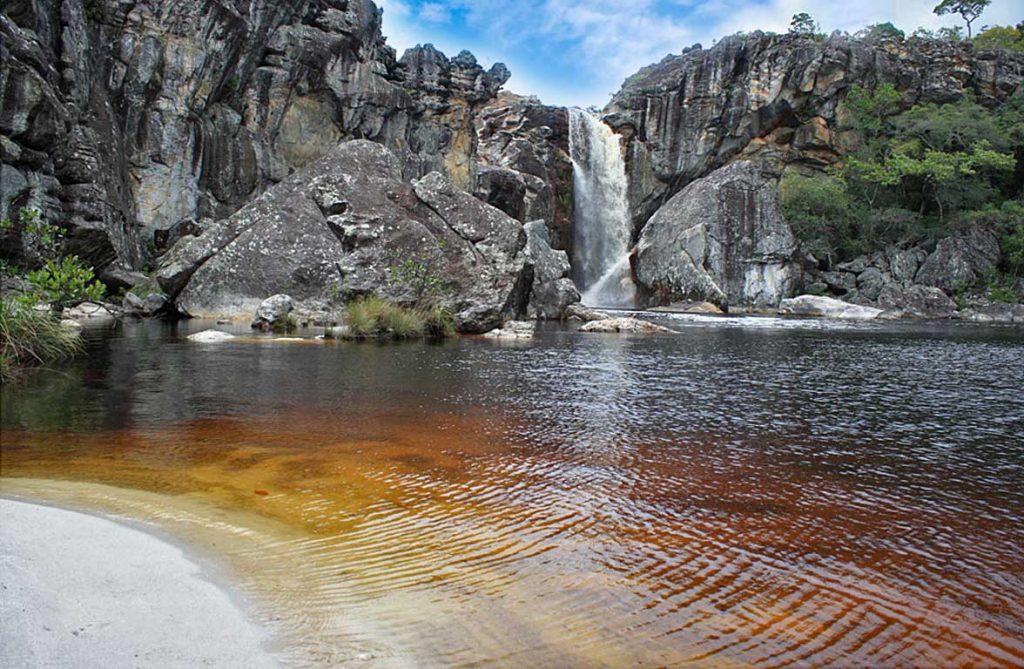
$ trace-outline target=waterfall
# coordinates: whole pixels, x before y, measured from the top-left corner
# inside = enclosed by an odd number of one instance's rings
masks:
[[[629,262],[631,226],[627,197],[627,180],[619,136],[600,120],[584,110],[571,109],[569,113],[570,127],[570,148],[574,179],[573,261],[574,280],[583,294],[583,302],[589,306],[632,307],[635,302],[635,287],[632,281]]]

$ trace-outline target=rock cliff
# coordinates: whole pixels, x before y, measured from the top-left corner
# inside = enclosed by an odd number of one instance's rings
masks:
[[[829,38],[755,33],[726,38],[708,51],[698,45],[645,68],[629,78],[605,110],[604,120],[623,136],[635,237],[639,243],[633,270],[645,305],[695,298],[733,306],[773,307],[804,284],[798,249],[773,195],[777,178],[786,170],[819,171],[840,161],[858,139],[845,129],[841,102],[854,84],[870,89],[887,82],[901,93],[903,109],[923,102],[946,103],[970,96],[991,107],[1016,92],[1024,79],[1024,54],[1005,51],[975,51],[970,44],[941,41],[862,40],[836,34]],[[948,297],[942,309],[917,307],[925,293],[951,291],[958,282],[972,281],[994,266],[1000,252],[991,235],[971,233],[940,242],[938,248],[895,249],[874,259],[859,259],[856,272],[841,268],[822,277],[813,269],[805,278],[821,291],[913,315],[952,313]],[[738,182],[760,186],[732,188]],[[768,172],[776,177],[751,177]]]
[[[852,139],[843,129],[840,104],[853,84],[870,88],[889,82],[902,94],[904,108],[923,102],[949,103],[969,94],[989,106],[1010,96],[1024,82],[1024,53],[974,50],[970,44],[941,41],[867,41],[837,34],[824,40],[810,36],[755,33],[727,37],[707,51],[698,45],[644,68],[629,78],[605,109],[605,120],[625,138],[632,210],[637,223],[643,223],[674,194],[693,181],[738,158],[768,160],[777,164],[821,169],[837,161]]]
[[[510,76],[501,63],[484,72],[468,51],[450,59],[429,45],[409,50],[399,59],[380,32],[381,12],[370,0],[146,0],[29,0],[6,3],[0,18],[0,215],[16,219],[19,207],[35,207],[68,231],[68,249],[100,268],[138,267],[196,221],[226,218],[271,185],[312,162],[343,140],[363,138],[391,147],[407,180],[439,170],[461,189],[472,189],[476,170],[475,115]]]

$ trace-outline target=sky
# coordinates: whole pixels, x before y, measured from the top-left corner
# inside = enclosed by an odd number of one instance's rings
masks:
[[[807,11],[826,34],[836,29],[853,32],[873,23],[890,22],[908,33],[920,26],[930,29],[960,24],[959,16],[937,17],[931,12],[938,0],[826,0],[813,3],[800,0],[374,0],[384,10],[383,31],[389,42],[400,54],[416,44],[431,43],[451,57],[468,48],[486,68],[495,62],[504,62],[513,73],[506,88],[517,93],[538,95],[546,104],[603,107],[625,79],[641,67],[698,42],[709,49],[717,39],[741,31],[787,32],[792,15]],[[994,0],[974,26],[975,33],[982,24],[999,25],[1015,24],[1024,19],[1022,0]]]

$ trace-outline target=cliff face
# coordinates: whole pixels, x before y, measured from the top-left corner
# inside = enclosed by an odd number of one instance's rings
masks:
[[[626,138],[633,214],[640,225],[673,195],[693,181],[737,158],[767,159],[779,164],[822,168],[835,162],[852,138],[843,132],[840,104],[855,83],[869,89],[890,82],[902,95],[905,108],[921,102],[949,103],[969,94],[990,106],[1012,94],[1024,79],[1024,54],[1005,51],[974,51],[970,44],[930,41],[908,43],[895,41],[870,42],[837,35],[821,41],[809,36],[754,34],[726,38],[707,51],[697,46],[643,69],[628,79],[605,110],[607,122]]]
[[[25,0],[6,4],[0,19],[0,130],[0,216],[16,218],[19,207],[36,207],[69,231],[68,248],[94,265],[139,268],[154,245],[173,242],[175,230],[193,219],[224,219],[267,188],[347,139],[369,139],[390,147],[408,180],[439,170],[464,190],[473,187],[476,169],[475,115],[510,76],[500,63],[485,72],[467,51],[450,60],[429,45],[410,50],[399,60],[380,34],[381,13],[370,0]]]
[[[845,129],[841,103],[854,84],[869,89],[888,83],[901,93],[904,109],[920,103],[947,103],[972,95],[983,105],[994,106],[1014,93],[1024,80],[1024,54],[1005,51],[974,51],[971,45],[946,42],[865,41],[838,36],[823,40],[803,36],[755,34],[727,38],[708,51],[695,47],[645,68],[630,78],[605,110],[605,120],[624,137],[635,238],[639,243],[633,267],[644,306],[690,299],[709,299],[725,306],[772,307],[805,284],[821,283],[815,271],[801,278],[803,262],[790,230],[778,210],[775,181],[786,169],[821,170],[835,163],[860,140]],[[755,190],[763,196],[743,198],[744,206],[738,208],[732,168],[739,165],[758,166],[776,176]],[[865,282],[878,274],[878,287],[892,283],[895,290],[937,285],[934,277],[895,279],[887,264],[879,263]],[[880,291],[858,291],[856,276],[850,290],[834,292],[855,301],[875,304]],[[977,275],[985,268],[975,262],[966,274]]]

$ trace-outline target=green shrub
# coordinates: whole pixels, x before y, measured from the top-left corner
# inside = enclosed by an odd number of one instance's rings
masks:
[[[425,323],[425,334],[429,337],[435,339],[442,339],[454,336],[456,333],[453,314],[446,308],[436,304],[434,307],[424,310],[423,314]]]
[[[451,313],[439,306],[426,309],[403,307],[378,296],[368,296],[348,303],[343,321],[348,328],[349,336],[355,338],[383,338],[406,339],[426,336],[433,337],[447,337],[455,333]]]
[[[28,281],[35,286],[37,295],[40,300],[54,303],[61,308],[85,301],[101,301],[105,294],[105,287],[98,281],[94,280],[94,274],[92,269],[83,265],[76,256],[69,256],[59,260],[48,260],[41,269],[31,272],[27,276]]]
[[[289,334],[294,332],[299,328],[299,323],[295,316],[289,313],[284,317],[274,322],[271,326],[271,331],[276,334]]]
[[[77,331],[67,328],[50,312],[37,310],[29,304],[6,298],[0,300],[0,382],[6,383],[18,379],[26,367],[73,356],[82,349],[82,341]]]

